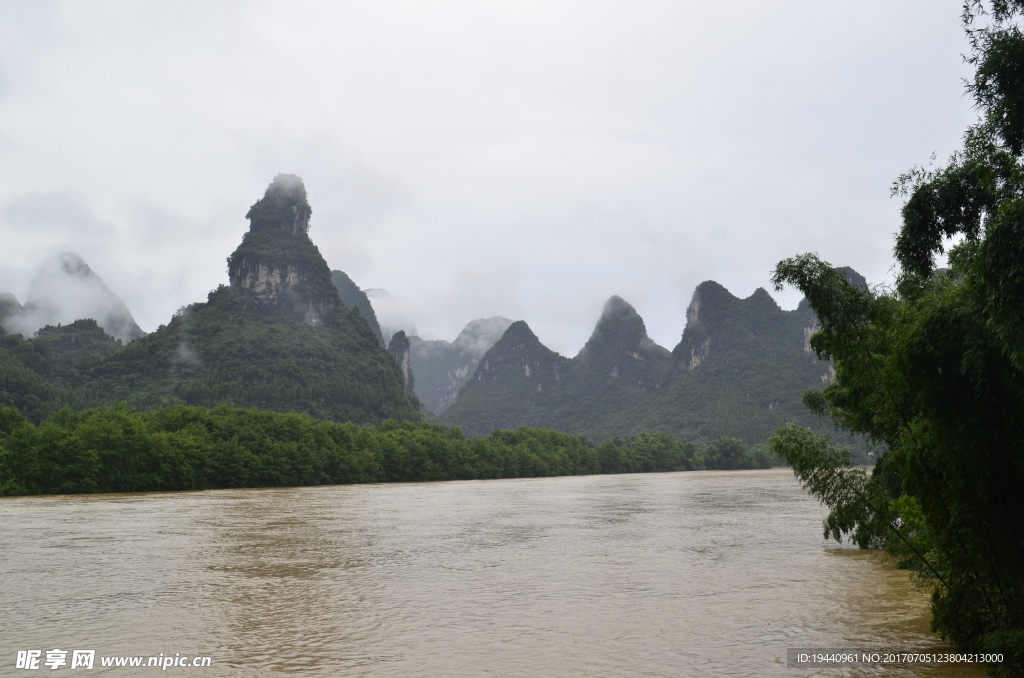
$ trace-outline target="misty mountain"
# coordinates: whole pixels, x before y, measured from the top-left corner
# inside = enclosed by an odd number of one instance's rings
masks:
[[[568,360],[544,347],[524,322],[515,322],[483,357],[474,375],[461,389],[457,399],[440,417],[444,423],[462,426],[467,434],[480,435],[499,427],[542,426],[586,436],[593,441],[657,431],[708,441],[720,436],[734,436],[750,444],[763,443],[779,424],[794,419],[820,430],[824,424],[801,404],[802,391],[829,383],[834,374],[830,363],[817,361],[808,342],[818,323],[805,301],[794,311],[783,311],[765,290],[759,289],[746,299],[737,298],[716,282],[708,281],[697,287],[687,311],[687,325],[680,342],[671,353],[648,338],[642,318],[620,297],[609,299],[590,339],[576,357]],[[855,282],[861,277],[851,270],[847,275]]]
[[[443,421],[461,426],[468,433],[520,426],[543,426],[589,436],[599,440],[617,435],[636,417],[635,407],[657,389],[671,363],[671,353],[648,338],[644,322],[633,307],[620,297],[614,296],[607,301],[591,336],[578,355],[570,360],[546,348],[523,321],[514,322],[502,337],[483,357],[474,375],[460,391],[457,400],[442,416]]]
[[[175,315],[167,325],[64,376],[53,388],[71,392],[77,405],[97,405],[123,401],[142,409],[181,403],[204,406],[224,404],[281,411],[303,412],[324,419],[370,423],[388,418],[419,419],[418,408],[405,391],[403,375],[359,308],[343,305],[330,270],[308,235],[311,211],[301,179],[291,175],[278,175],[246,215],[251,227],[228,260],[229,283],[211,292],[206,302],[192,304]]]
[[[8,333],[30,337],[44,326],[66,325],[80,319],[94,319],[107,334],[125,343],[131,342],[145,334],[137,324],[127,306],[102,280],[79,255],[71,252],[62,252],[44,264],[31,281],[25,304],[21,305],[15,297],[8,293],[0,294],[0,323]]]
[[[565,398],[557,387],[568,367],[569,360],[544,346],[524,321],[517,321],[512,323],[495,345],[485,353],[471,379],[460,389],[458,398],[439,418],[445,423],[459,425],[468,435],[478,435],[477,431],[516,428],[527,424],[522,422],[536,422],[533,426],[554,428],[558,425],[570,427],[575,425],[568,416],[562,416],[551,410],[552,401],[562,404]]]
[[[417,329],[410,318],[410,308],[400,300],[395,298],[386,290],[378,288],[368,288],[363,291],[371,304],[378,320],[385,343],[389,343],[394,334],[402,330],[409,337],[418,335]]]
[[[336,289],[343,304],[348,308],[357,308],[365,319],[383,347],[387,345],[374,309],[366,293],[357,286],[347,274],[339,270],[331,270],[331,276],[332,282]]]
[[[415,336],[409,337],[411,351],[410,358],[411,368],[416,377],[415,391],[421,403],[431,412],[439,414],[454,402],[459,390],[475,371],[480,359],[497,342],[512,323],[509,319],[498,317],[476,319],[468,323],[453,342],[442,340],[425,340]]]

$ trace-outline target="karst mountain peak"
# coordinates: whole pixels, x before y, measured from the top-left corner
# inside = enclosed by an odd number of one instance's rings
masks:
[[[278,174],[267,188],[263,197],[252,206],[246,216],[251,225],[242,242],[227,261],[231,288],[252,296],[258,307],[268,311],[274,310],[295,313],[308,325],[319,326],[327,322],[341,303],[328,266],[308,234],[312,212],[302,180],[296,175]]]

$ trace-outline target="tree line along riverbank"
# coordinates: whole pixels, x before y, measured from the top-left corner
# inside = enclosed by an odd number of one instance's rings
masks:
[[[495,431],[489,437],[467,438],[459,428],[427,423],[386,421],[374,426],[328,422],[305,415],[221,406],[211,410],[183,405],[141,413],[123,404],[77,412],[65,409],[36,426],[12,408],[0,408],[0,495],[103,493],[413,481],[425,481],[720,469],[767,468],[771,461],[763,447],[748,448],[742,441],[722,437],[707,445],[657,432],[593,445],[580,436],[539,428]]]

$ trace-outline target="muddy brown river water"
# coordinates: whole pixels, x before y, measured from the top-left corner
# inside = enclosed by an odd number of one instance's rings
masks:
[[[336,676],[793,676],[832,675],[982,676],[980,669],[962,666],[826,669],[786,668],[787,647],[886,648],[932,651],[947,647],[928,632],[927,598],[881,555],[839,548],[821,538],[822,507],[802,492],[788,469],[762,471],[684,473],[178,493],[0,499],[0,675]],[[17,650],[34,650],[95,649],[95,669],[87,672],[65,666],[31,673],[15,669]],[[102,656],[156,656],[211,656],[209,668],[102,668]]]

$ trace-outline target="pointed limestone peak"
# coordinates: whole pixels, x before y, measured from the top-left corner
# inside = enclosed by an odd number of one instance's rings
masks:
[[[4,295],[0,302],[0,320],[8,332],[31,336],[42,327],[49,325],[66,325],[81,319],[93,319],[108,335],[127,343],[144,335],[124,301],[108,288],[104,282],[78,254],[71,252],[61,252],[43,265],[31,281],[25,305],[21,306],[12,295]]]
[[[656,345],[647,335],[645,323],[634,307],[619,296],[612,296],[605,304],[600,317],[590,338],[580,353],[580,357],[585,357],[595,352],[610,349],[620,351],[656,350],[667,351]]]
[[[780,310],[781,308],[767,290],[762,287],[758,287],[745,301],[772,310]]]
[[[246,216],[250,221],[250,231],[276,231],[295,234],[308,232],[310,224],[311,208],[308,202],[306,190],[300,177],[290,174],[278,174],[265,191],[264,197],[252,206]]]
[[[687,327],[704,322],[708,314],[709,307],[714,305],[716,301],[737,299],[724,287],[715,281],[708,280],[699,284],[694,292],[687,310]]]
[[[512,323],[497,342],[487,351],[481,360],[481,364],[499,362],[514,357],[518,360],[520,358],[536,358],[544,361],[557,360],[565,360],[560,355],[544,346],[525,321],[520,320]]]
[[[654,390],[661,369],[669,363],[671,353],[648,337],[644,321],[635,308],[619,296],[612,296],[605,304],[601,315],[590,338],[574,360],[584,372],[603,379],[608,378],[617,379],[643,390]]]
[[[601,319],[603,320],[611,318],[615,316],[622,316],[626,315],[639,317],[633,306],[619,296],[614,295],[605,302],[602,313]]]
[[[595,328],[595,333],[601,330],[616,327],[624,328],[629,327],[635,331],[640,330],[646,338],[646,329],[643,320],[633,306],[617,295],[613,295],[606,302],[603,308],[601,316]]]
[[[495,316],[495,317],[475,319],[465,326],[453,343],[454,347],[477,359],[481,357],[497,342],[513,323],[511,319]]]
[[[525,321],[514,321],[497,342],[482,356],[473,379],[481,382],[512,378],[528,380],[541,386],[547,382],[553,383],[560,379],[568,360],[543,345]]]
[[[233,289],[251,294],[257,306],[266,311],[274,309],[297,314],[306,325],[324,325],[341,302],[332,280],[330,269],[308,235],[311,211],[302,179],[294,175],[278,174],[267,188],[262,199],[253,204],[246,216],[251,225],[241,244],[228,259],[229,278]]]
[[[514,321],[503,334],[493,348],[503,348],[518,344],[540,344],[539,340],[525,321]]]
[[[709,280],[699,284],[695,290],[687,310],[687,320],[686,327],[695,329],[701,326],[717,326],[731,321],[740,316],[752,313],[761,317],[765,317],[782,312],[781,308],[772,296],[762,287],[757,288],[749,297],[741,299],[717,282]]]

